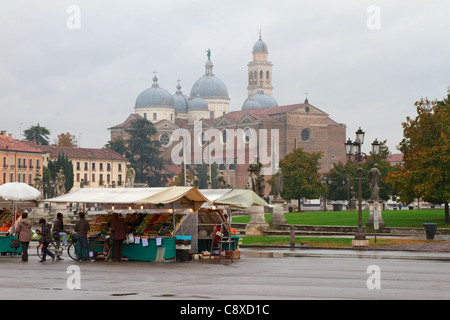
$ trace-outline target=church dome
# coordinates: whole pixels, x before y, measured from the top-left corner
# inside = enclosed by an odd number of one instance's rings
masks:
[[[264,93],[262,89],[259,89],[256,94],[253,95],[253,99],[260,104],[261,108],[277,107],[278,105],[277,101],[271,96]]]
[[[229,99],[228,91],[224,83],[218,78],[213,74],[213,64],[209,58],[205,65],[206,70],[205,75],[195,82],[192,88],[190,93],[190,97],[192,98],[196,97],[197,93],[203,98],[222,98]]]
[[[177,113],[186,113],[188,109],[188,97],[182,94],[181,87],[181,86],[179,83],[177,86],[177,90],[173,96],[174,102],[174,106]]]
[[[153,79],[153,83],[152,87],[145,90],[136,98],[135,108],[156,107],[160,107],[165,108],[170,107],[174,108],[174,99],[172,95],[166,89],[160,88],[158,82],[158,78],[155,76]]]
[[[188,101],[188,111],[209,111],[208,103],[198,95],[196,97]]]
[[[260,104],[255,100],[254,101],[253,96],[249,96],[245,101],[242,107],[242,110],[249,110],[258,109],[262,108]]]
[[[259,40],[254,44],[253,49],[253,53],[268,53],[268,48],[266,44],[261,38],[261,33],[259,36]]]

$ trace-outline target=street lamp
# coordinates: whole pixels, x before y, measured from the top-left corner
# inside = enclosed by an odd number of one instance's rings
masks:
[[[367,155],[361,151],[361,147],[364,141],[364,137],[365,133],[360,127],[356,132],[356,138],[353,143],[349,138],[345,144],[346,153],[350,161],[352,157],[353,157],[358,166],[358,227],[357,232],[355,236],[355,240],[367,240],[362,226],[362,163],[366,158],[367,160]],[[380,144],[376,138],[372,145],[372,155],[378,155],[380,146]]]

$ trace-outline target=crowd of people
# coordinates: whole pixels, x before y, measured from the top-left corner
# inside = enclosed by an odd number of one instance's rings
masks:
[[[70,232],[64,228],[63,213],[58,213],[53,221],[53,225],[50,225],[43,217],[38,221],[41,226],[41,230],[36,230],[36,233],[40,235],[40,243],[42,243],[42,255],[39,262],[45,262],[48,256],[52,261],[59,260],[64,260],[61,256],[61,246],[66,246],[68,241],[68,235]],[[92,259],[89,254],[90,248],[88,238],[88,234],[90,227],[84,212],[79,212],[79,219],[75,225],[72,235],[76,240],[78,261],[88,261]],[[114,245],[114,260],[120,262],[122,258],[123,243],[126,238],[128,228],[124,220],[120,217],[118,213],[114,213],[111,225],[111,235]],[[22,251],[22,262],[28,261],[28,251],[32,236],[31,228],[32,224],[28,217],[28,211],[22,212],[22,219],[17,223],[15,233],[21,243]],[[49,244],[55,243],[56,252],[54,253],[49,250]]]

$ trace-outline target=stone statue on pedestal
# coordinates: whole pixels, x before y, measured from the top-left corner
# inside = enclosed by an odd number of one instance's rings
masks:
[[[136,174],[135,170],[132,167],[130,163],[128,163],[127,166],[126,178],[126,182],[125,187],[129,188],[133,188]]]
[[[373,168],[368,172],[368,180],[371,192],[371,196],[370,200],[379,200],[380,198],[379,194],[381,182],[381,173],[376,164],[375,164]]]

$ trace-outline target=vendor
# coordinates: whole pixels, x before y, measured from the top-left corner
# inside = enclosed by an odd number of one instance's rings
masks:
[[[121,262],[122,255],[123,243],[126,238],[127,230],[128,232],[128,227],[124,221],[124,220],[120,218],[118,213],[113,213],[113,219],[111,223],[111,232],[113,237],[114,243],[114,258],[117,262]]]

